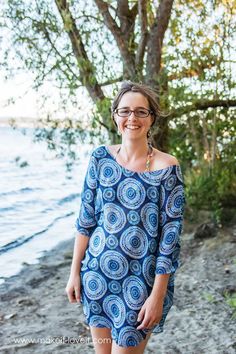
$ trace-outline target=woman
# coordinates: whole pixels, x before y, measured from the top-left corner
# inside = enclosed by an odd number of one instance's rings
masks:
[[[176,158],[152,147],[148,141],[149,131],[158,116],[158,108],[154,91],[146,85],[129,82],[124,82],[112,105],[112,116],[122,140],[121,144],[110,146],[102,145],[94,149],[91,155],[84,184],[79,215],[76,224],[78,234],[76,238],[70,276],[66,290],[70,302],[82,301],[86,321],[90,327],[96,354],[143,353],[151,333],[162,333],[165,319],[173,303],[174,283],[174,274],[179,264],[180,238],[183,222],[184,200],[184,184],[180,166]]]

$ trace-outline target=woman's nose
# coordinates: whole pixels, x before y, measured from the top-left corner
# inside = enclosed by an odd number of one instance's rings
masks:
[[[134,113],[133,111],[132,111],[129,116],[128,119],[137,119],[137,118]]]

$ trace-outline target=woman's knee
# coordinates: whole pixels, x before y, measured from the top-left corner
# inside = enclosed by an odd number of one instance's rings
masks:
[[[90,329],[92,337],[93,344],[95,351],[96,354],[111,354],[112,342],[111,331],[112,330],[108,328],[92,327],[91,325]]]
[[[122,347],[118,345],[113,341],[112,345],[112,349],[111,354],[143,354],[148,341],[151,335],[151,332],[149,332],[146,336],[146,337],[143,341],[142,340],[138,346]]]

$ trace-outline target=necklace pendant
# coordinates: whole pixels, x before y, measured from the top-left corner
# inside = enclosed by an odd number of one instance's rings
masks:
[[[150,159],[153,155],[153,148],[151,144],[148,144],[151,151],[152,152],[148,153],[146,163],[146,168],[144,172],[149,172],[150,170]],[[122,146],[120,146],[116,153],[115,158],[115,160],[117,160],[117,156],[120,151],[121,147]]]

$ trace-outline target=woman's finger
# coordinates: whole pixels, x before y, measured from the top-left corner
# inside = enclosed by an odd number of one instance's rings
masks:
[[[67,294],[69,301],[69,302],[73,303],[76,302],[74,289],[72,288],[68,290],[67,289]]]
[[[75,290],[75,298],[78,303],[80,300],[80,287],[76,287],[74,288]]]

